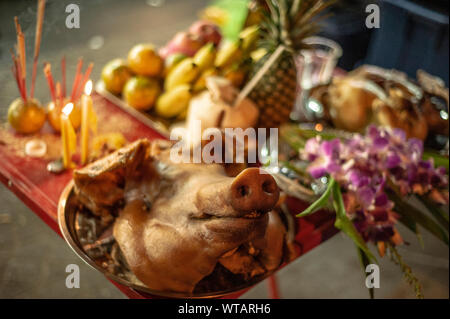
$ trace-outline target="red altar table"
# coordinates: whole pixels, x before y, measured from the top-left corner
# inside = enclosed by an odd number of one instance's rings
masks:
[[[52,132],[51,128],[46,124],[39,134],[34,136],[28,136],[17,134],[7,125],[1,125],[0,130],[0,180],[52,229],[61,236],[58,225],[57,212],[59,197],[65,187],[72,177],[72,171],[67,171],[58,175],[48,172],[46,167],[49,162],[59,157],[60,143],[60,137]],[[95,110],[97,114],[99,125],[98,129],[99,133],[120,132],[130,142],[140,138],[156,139],[165,137],[139,119],[98,94],[94,93],[93,97]],[[337,231],[334,227],[334,218],[332,213],[321,212],[301,219],[296,219],[297,229],[295,240],[298,246],[299,257],[304,254],[335,234]],[[44,140],[49,148],[48,153],[45,158],[31,158],[25,155],[24,148],[26,142],[34,138],[38,138]],[[153,297],[113,282],[124,294],[131,298],[146,298]],[[292,211],[301,211],[305,205],[289,197],[287,204]],[[227,298],[236,298],[243,294],[246,290],[225,297]]]

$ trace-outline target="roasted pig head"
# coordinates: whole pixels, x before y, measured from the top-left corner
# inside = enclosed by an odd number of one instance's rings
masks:
[[[235,177],[226,176],[224,166],[217,164],[178,164],[170,160],[170,151],[146,140],[139,140],[99,161],[75,172],[74,179],[79,200],[96,214],[106,219],[107,212],[118,211],[114,223],[113,234],[131,271],[149,288],[160,291],[192,292],[199,281],[213,272],[218,261],[235,273],[251,274],[250,264],[242,264],[246,261],[242,258],[226,259],[234,254],[245,255],[253,244],[261,254],[260,268],[269,269],[280,264],[282,248],[279,244],[285,230],[279,224],[276,216],[270,218],[271,231],[266,232],[269,222],[269,214],[279,199],[279,190],[274,179],[258,168],[247,168]],[[273,257],[270,251],[277,251]],[[271,244],[265,245],[270,238]]]

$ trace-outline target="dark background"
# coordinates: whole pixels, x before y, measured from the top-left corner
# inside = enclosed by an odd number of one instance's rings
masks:
[[[41,68],[43,61],[52,62],[54,75],[60,74],[59,61],[64,54],[67,59],[68,84],[70,85],[78,57],[83,56],[85,61],[96,63],[91,78],[98,80],[103,65],[113,58],[126,56],[129,49],[138,42],[152,42],[160,47],[176,32],[186,28],[197,19],[199,10],[207,5],[209,1],[199,0],[69,0],[48,0],[35,95],[44,103],[51,98]],[[442,77],[448,84],[448,1],[405,1],[401,0],[371,1],[343,0],[325,26],[323,35],[336,40],[344,47],[344,54],[338,65],[348,70],[363,63],[372,63],[387,67],[395,67],[413,76],[419,67]],[[83,264],[62,240],[41,221],[4,186],[0,184],[0,298],[123,298],[122,294],[98,272]],[[368,294],[352,242],[341,234],[340,233],[278,273],[282,297],[289,298],[367,298]],[[10,49],[14,46],[15,36],[13,17],[17,15],[27,38],[28,73],[30,74],[34,40],[36,1],[29,0],[4,1],[0,2],[0,121],[4,123],[9,103],[19,95],[11,74]],[[398,248],[424,286],[425,297],[448,298],[448,247],[424,233],[425,250],[419,246],[416,239],[404,229],[399,229],[411,246]],[[400,270],[386,258],[380,259],[381,287],[375,294],[381,298],[414,298],[413,290],[404,283]],[[377,2],[381,9],[381,29],[369,30],[365,27],[365,4]],[[81,289],[65,289],[65,267],[71,263],[79,264],[81,272]],[[69,30],[65,26],[65,7],[70,3],[79,4],[81,11],[81,28]],[[254,298],[267,298],[266,283],[261,283],[243,297]]]
[[[323,35],[333,39],[340,43],[344,50],[344,54],[338,65],[348,70],[364,63],[377,65],[387,68],[395,68],[405,72],[411,77],[415,77],[416,70],[421,69],[440,77],[448,84],[449,58],[449,35],[448,0],[344,0],[337,3],[338,10],[333,10],[333,16],[326,21]],[[366,5],[372,3],[379,4],[381,16],[379,29],[367,29],[365,25],[366,16],[365,9]]]

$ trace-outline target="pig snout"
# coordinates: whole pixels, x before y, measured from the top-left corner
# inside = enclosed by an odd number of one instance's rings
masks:
[[[211,216],[222,217],[241,217],[249,213],[257,212],[262,213],[270,211],[276,204],[279,198],[279,189],[273,177],[257,168],[247,168],[234,178],[225,178],[205,185],[198,190],[196,198],[196,206],[198,211],[190,216],[194,218],[206,218]]]
[[[231,185],[231,204],[234,209],[238,211],[248,213],[248,212],[257,211],[265,212],[271,210],[277,202],[279,198],[279,189],[273,177],[267,173],[258,168],[248,168],[240,173],[234,180]]]

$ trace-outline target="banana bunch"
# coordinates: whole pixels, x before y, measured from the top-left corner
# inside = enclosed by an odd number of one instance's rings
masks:
[[[252,60],[251,55],[255,49],[257,40],[259,36],[259,28],[257,25],[253,25],[241,31],[238,39],[225,41],[220,47],[215,60],[215,66],[220,70],[219,74],[229,80],[235,87],[240,88],[245,84]]]
[[[170,65],[166,67],[165,73],[164,88],[165,92],[161,94],[156,102],[155,112],[159,117],[181,119],[185,117],[191,98],[196,94],[206,89],[206,78],[210,76],[222,76],[230,80],[233,85],[240,88],[245,82],[249,69],[249,65],[251,53],[254,49],[259,33],[259,27],[255,25],[246,28],[241,32],[239,38],[235,40],[224,40],[218,49],[212,42],[205,45],[192,57],[181,56],[179,55],[170,60]]]
[[[178,115],[187,109],[190,100],[192,96],[193,90],[189,84],[184,83],[177,86],[170,90],[165,92],[161,95],[159,97],[156,103],[155,110],[156,114],[162,117],[166,118],[170,118],[174,117]]]
[[[176,117],[182,119],[185,112],[194,93],[199,91],[200,84],[197,84],[205,74],[210,74],[213,67],[216,56],[216,49],[213,43],[208,43],[201,48],[193,57],[177,57],[177,61],[172,64],[167,71],[167,74],[164,83],[165,92],[160,96],[156,102],[155,112],[159,116],[166,118],[172,118]]]
[[[219,49],[215,62],[215,66],[222,69],[226,69],[234,64],[242,62],[246,60],[250,53],[254,49],[259,33],[259,27],[255,25],[246,28],[241,32],[238,39],[234,40],[225,40]]]

